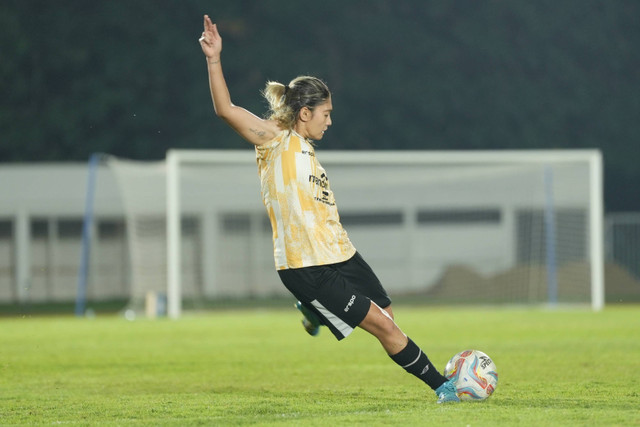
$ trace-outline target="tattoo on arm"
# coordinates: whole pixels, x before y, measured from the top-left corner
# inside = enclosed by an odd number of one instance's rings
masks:
[[[258,137],[263,138],[266,136],[266,132],[264,130],[260,130],[251,128],[248,130],[253,133],[258,136]]]

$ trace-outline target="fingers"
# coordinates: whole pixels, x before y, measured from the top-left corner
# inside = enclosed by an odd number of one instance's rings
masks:
[[[215,24],[213,24],[209,16],[208,15],[204,15],[204,28],[205,32],[208,31],[213,31]]]
[[[217,41],[221,40],[217,27],[217,25],[212,22],[208,15],[204,15],[204,30],[199,40],[200,43],[210,45],[217,42]]]
[[[204,24],[203,22],[204,30],[201,36],[198,41],[202,44],[209,44],[209,42],[207,39],[207,33],[211,31],[212,23],[208,15],[204,15]]]
[[[217,24],[213,23],[208,15],[204,15],[204,33],[209,33],[209,32],[213,33],[216,37],[219,35],[217,28]]]

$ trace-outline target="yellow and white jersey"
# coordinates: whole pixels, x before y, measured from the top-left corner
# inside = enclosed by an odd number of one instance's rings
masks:
[[[329,264],[346,261],[354,255],[356,251],[340,222],[335,200],[325,171],[317,160],[313,146],[304,138],[293,131],[284,131],[271,141],[256,148],[257,161],[263,200],[272,225],[275,265],[278,270]]]

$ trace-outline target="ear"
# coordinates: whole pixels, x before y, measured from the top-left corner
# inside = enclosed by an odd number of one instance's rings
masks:
[[[313,114],[311,110],[307,107],[305,106],[304,108],[303,106],[299,112],[299,118],[302,122],[306,122],[310,120],[311,119]]]

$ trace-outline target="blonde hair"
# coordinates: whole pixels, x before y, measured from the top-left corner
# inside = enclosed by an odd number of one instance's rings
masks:
[[[315,77],[307,76],[299,76],[294,79],[287,85],[278,82],[268,81],[262,93],[269,104],[269,109],[268,118],[275,121],[284,129],[293,129],[298,117],[300,111],[304,106],[312,110],[318,105],[321,104],[330,98],[331,94],[326,84],[321,80]]]

